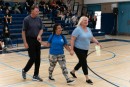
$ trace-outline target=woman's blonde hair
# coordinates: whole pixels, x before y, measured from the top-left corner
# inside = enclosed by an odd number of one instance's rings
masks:
[[[80,18],[78,22],[77,27],[81,25],[81,21],[82,22],[84,18],[87,18],[88,21],[88,17],[84,16],[80,17]]]

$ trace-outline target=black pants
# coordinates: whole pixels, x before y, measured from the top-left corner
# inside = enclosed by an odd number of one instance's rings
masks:
[[[28,49],[28,53],[30,58],[25,67],[24,70],[26,72],[31,68],[33,64],[35,64],[34,75],[35,76],[37,76],[39,74],[40,62],[40,58],[41,50],[40,52],[41,46],[40,44],[37,40],[37,38],[32,38],[28,37],[26,38],[29,48]]]
[[[78,70],[81,66],[84,74],[84,75],[88,75],[88,71],[87,62],[86,58],[87,59],[88,50],[85,50],[79,49],[75,47],[74,46],[74,50],[77,56],[79,61],[75,67],[74,70]]]

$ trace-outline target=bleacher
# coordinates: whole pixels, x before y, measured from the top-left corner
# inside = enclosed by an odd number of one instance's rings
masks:
[[[10,34],[11,38],[13,42],[13,43],[17,44],[15,43],[22,43],[22,40],[21,37],[22,39],[21,34],[22,25],[23,19],[26,18],[24,17],[28,15],[26,14],[12,14],[12,24],[9,24]],[[0,26],[0,33],[2,33],[3,29],[3,25],[4,21],[3,22]],[[5,14],[0,14],[0,16],[3,20],[4,15]]]
[[[71,35],[71,34],[75,27],[74,28],[72,23],[65,23],[65,22],[64,20],[60,20],[60,18],[54,16],[54,14],[56,14],[57,13],[53,13],[57,11],[53,11],[52,13],[46,14],[44,18],[43,19],[43,15],[41,12],[41,15],[40,15],[43,20],[43,23],[45,26],[44,32],[42,37],[43,41],[47,41],[48,38],[50,34],[52,34],[53,25],[56,23],[60,23],[62,25],[63,29],[63,34],[66,35]],[[17,44],[15,43],[19,44],[23,43],[21,32],[22,31],[22,27],[23,19],[27,16],[26,12],[27,13],[25,10],[23,14],[11,14],[12,16],[12,24],[9,24],[9,27],[11,36],[13,43]],[[98,30],[92,29],[93,35],[96,36],[103,36],[106,34],[100,30]],[[4,17],[4,13],[2,12],[0,12],[0,18],[3,18]],[[2,23],[0,26],[0,33],[2,33],[3,27]],[[22,8],[24,8],[25,4],[26,3],[21,2],[20,4],[22,4]],[[14,4],[14,2],[9,2],[9,3],[12,7]],[[49,14],[49,18],[48,16]]]
[[[12,14],[13,18],[12,24],[10,25],[9,23],[9,27],[11,35],[12,38],[15,39],[15,43],[14,41],[15,44],[17,40],[17,42],[18,44],[23,42],[22,39],[21,30],[22,32],[22,24],[23,20],[27,14]],[[66,25],[65,23],[60,21],[60,22],[57,20],[55,20],[56,22],[52,22],[52,20],[46,18],[46,19],[43,20],[43,24],[44,24],[46,28],[44,30],[43,36],[43,40],[46,41],[51,33],[52,33],[52,28],[54,24],[55,23],[62,23],[60,24],[64,25],[64,27],[63,32],[67,32],[64,34],[71,34],[75,27]],[[93,29],[92,31],[94,36],[102,36],[106,34],[100,30]],[[2,27],[4,26],[0,25],[0,33],[2,33]],[[0,13],[0,17],[3,17],[5,15],[1,14]]]

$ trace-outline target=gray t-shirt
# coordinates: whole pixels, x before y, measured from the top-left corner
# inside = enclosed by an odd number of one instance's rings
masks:
[[[32,18],[30,14],[29,16],[25,17],[23,21],[23,26],[22,30],[25,31],[26,37],[37,37],[39,33],[40,30],[45,28],[43,24],[42,25],[42,21],[40,17]]]
[[[86,32],[81,28],[83,27],[78,26],[77,29],[76,27],[72,33],[72,36],[76,37],[75,44],[74,45],[75,47],[80,49],[87,50],[89,49],[91,38],[92,40],[93,35],[89,27],[85,28],[87,29],[87,32]]]

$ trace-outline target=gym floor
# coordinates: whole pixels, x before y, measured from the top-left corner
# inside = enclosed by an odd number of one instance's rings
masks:
[[[87,59],[88,63],[88,65],[91,70],[89,70],[89,78],[95,83],[92,85],[90,85],[85,82],[85,78],[83,74],[82,69],[79,70],[75,73],[77,77],[76,79],[72,78],[73,77],[69,74],[70,77],[75,80],[75,83],[72,85],[67,85],[66,81],[64,77],[60,68],[59,63],[55,68],[54,73],[53,75],[56,81],[54,82],[48,80],[48,66],[49,68],[48,55],[49,49],[42,49],[41,52],[41,61],[40,72],[40,76],[43,80],[43,82],[40,82],[32,81],[32,77],[34,69],[34,67],[32,67],[30,71],[27,74],[27,79],[25,80],[24,81],[21,75],[21,73],[22,68],[23,68],[27,62],[29,58],[26,51],[13,52],[5,54],[0,54],[0,87],[130,87],[130,73],[129,75],[130,67],[130,37],[128,36],[107,36],[109,39],[102,39],[101,43],[102,47],[101,51],[101,55],[97,55],[95,51],[95,46],[96,45],[92,44],[91,45],[89,52],[90,53]],[[69,55],[69,51],[68,53],[65,49],[66,60],[66,64],[69,72],[73,69],[77,62],[78,61],[76,55],[72,56]]]

